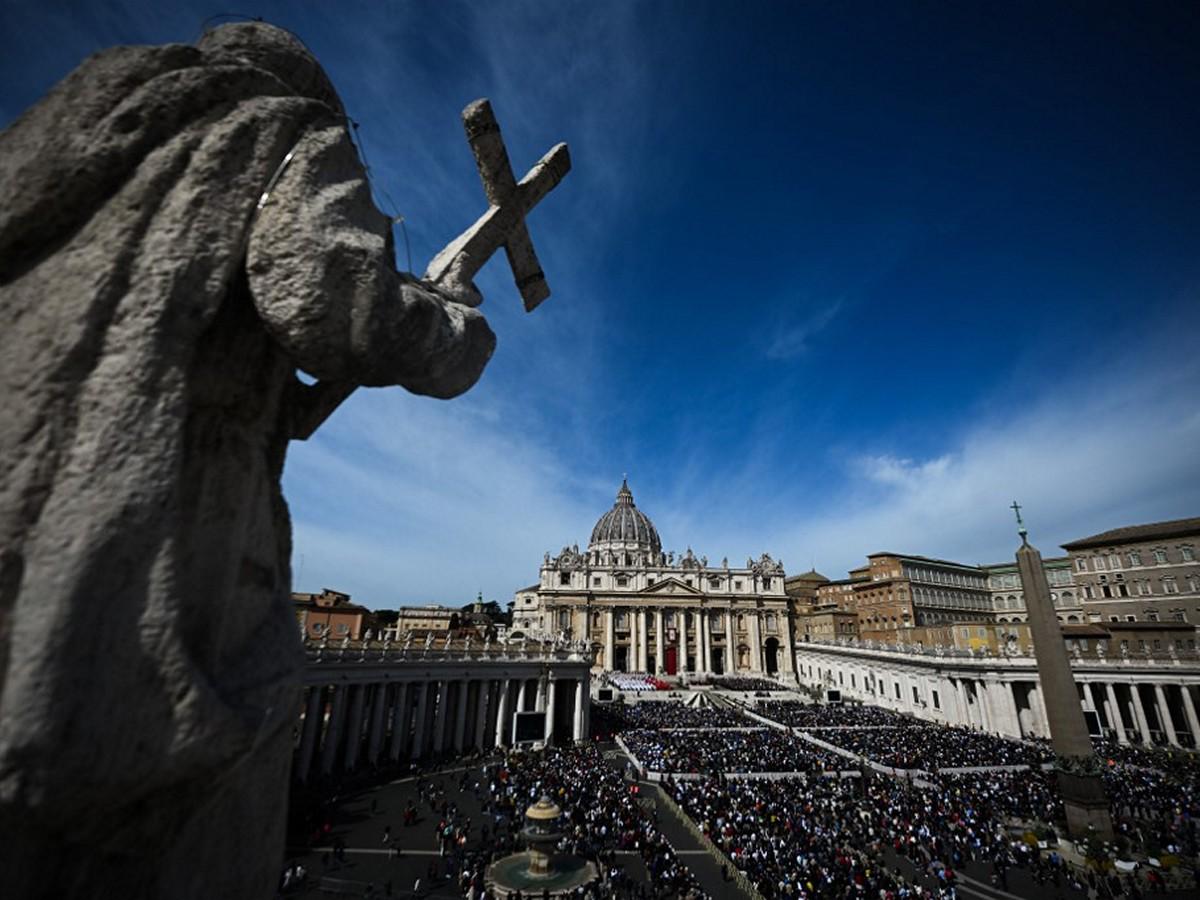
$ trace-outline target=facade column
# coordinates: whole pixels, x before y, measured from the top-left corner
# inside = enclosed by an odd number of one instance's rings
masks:
[[[707,611],[703,608],[696,610],[696,628],[697,632],[696,639],[696,668],[698,673],[707,673],[709,669],[707,655]]]
[[[643,673],[648,672],[649,667],[648,638],[648,616],[646,610],[643,608],[637,611],[639,636],[638,645],[638,671]]]
[[[430,682],[424,681],[419,684],[415,719],[414,738],[410,753],[411,758],[418,759],[423,756],[425,739],[427,729],[428,709]]]
[[[726,675],[736,674],[737,668],[737,658],[733,624],[734,613],[732,607],[724,609],[725,623],[725,636],[726,640],[725,655],[723,662],[723,670]]]
[[[527,686],[528,679],[522,678],[519,682],[515,708],[513,712],[524,712]]]
[[[511,686],[511,679],[504,679],[499,684],[499,690],[497,708],[496,731],[495,730],[497,748],[502,748],[508,745],[508,740],[512,730],[505,725],[508,719],[509,697]]]
[[[751,638],[751,671],[758,673],[763,672],[762,652],[761,621],[757,610],[750,612]]]
[[[549,745],[552,740],[554,735],[556,690],[556,679],[549,677],[547,685],[544,708],[545,708],[544,737],[545,744]]]
[[[544,674],[538,678],[536,686],[536,693],[534,711],[544,712],[546,709],[547,693],[548,675]]]
[[[1182,694],[1185,716],[1192,738],[1192,748],[1200,747],[1200,719],[1197,715],[1197,711],[1187,683],[1181,683],[1179,687]]]
[[[584,687],[585,681],[582,677],[576,680],[573,713],[574,718],[573,725],[573,740],[576,742],[582,741],[585,736],[584,725],[584,713],[585,691]]]
[[[410,721],[410,712],[408,704],[410,685],[407,681],[397,685],[396,695],[393,706],[391,725],[392,730],[388,753],[390,760],[394,762],[398,760],[408,736]]]
[[[1165,732],[1169,743],[1175,747],[1180,745],[1162,685],[1156,682],[1153,686],[1160,725]]]
[[[1137,725],[1142,738],[1143,743],[1147,746],[1153,746],[1152,738],[1150,732],[1148,722],[1139,692],[1137,683],[1131,683],[1129,686]]]
[[[678,634],[677,667],[677,674],[683,675],[687,673],[687,630],[686,619],[687,611],[684,607],[675,610],[678,620],[677,630]]]
[[[306,782],[311,768],[317,738],[321,730],[323,711],[324,685],[317,685],[310,688],[307,700],[303,730],[296,765],[295,777],[302,782]]]
[[[1115,730],[1119,744],[1126,746],[1129,742],[1123,717],[1118,699],[1112,682],[1106,682],[1105,685],[1107,701],[1111,709],[1110,726]]]
[[[376,685],[373,701],[371,724],[368,743],[368,754],[367,761],[372,765],[377,764],[384,736],[385,714],[387,706],[386,702],[389,684],[384,682]]]
[[[628,642],[627,646],[625,670],[629,672],[637,671],[638,665],[637,648],[639,644],[638,633],[639,622],[636,610],[631,609],[626,612],[628,619]]]
[[[473,740],[475,747],[481,751],[488,748],[487,737],[487,724],[492,684],[491,680],[483,680],[478,683],[478,689],[476,705],[476,719]]]
[[[604,611],[605,633],[605,650],[604,663],[602,667],[603,671],[614,671],[615,645],[615,634],[614,611],[612,607],[607,607]]]
[[[363,725],[365,700],[368,685],[364,684],[353,685],[353,697],[347,732],[346,761],[345,766],[347,770],[353,770],[357,764],[362,742]]]
[[[1049,737],[1049,726],[1047,712],[1045,707],[1040,682],[1034,682],[1030,690],[1031,707],[1034,711],[1035,727],[1035,735],[1043,737]]]
[[[456,752],[461,752],[464,748],[465,731],[467,718],[471,681],[463,680],[458,683],[455,728],[453,745]]]
[[[656,638],[655,642],[656,666],[656,673],[660,678],[663,674],[665,669],[665,638],[663,609],[660,607],[655,609]]]
[[[342,721],[345,715],[347,685],[343,684],[335,686],[329,723],[322,748],[321,757],[321,773],[330,774],[333,770],[339,747],[342,728]]]
[[[791,680],[795,682],[795,666],[793,638],[789,612],[786,608],[779,613],[783,634],[783,644],[784,659],[780,667],[780,671],[793,676]],[[838,635],[834,634],[835,640]]]
[[[996,695],[996,703],[999,708],[999,718],[1003,724],[1001,730],[1008,735],[1018,739],[1022,736],[1012,683],[1007,681],[997,682],[992,688]]]

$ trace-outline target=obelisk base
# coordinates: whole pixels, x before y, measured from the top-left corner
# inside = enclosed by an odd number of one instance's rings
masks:
[[[1058,771],[1057,776],[1059,791],[1064,803],[1068,833],[1077,840],[1093,834],[1102,841],[1113,841],[1114,834],[1109,805],[1100,776],[1095,774],[1084,775]]]

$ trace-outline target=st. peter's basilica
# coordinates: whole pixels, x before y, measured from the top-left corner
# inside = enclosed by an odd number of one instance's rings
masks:
[[[668,676],[767,674],[793,679],[793,652],[783,566],[766,553],[742,567],[731,567],[726,558],[716,565],[688,550],[683,554],[664,552],[655,525],[635,504],[627,483],[622,482],[614,506],[597,521],[585,552],[576,546],[564,547],[557,556],[545,555],[538,584],[517,591],[513,615],[513,632],[552,634],[574,640],[588,638],[597,648],[596,671],[640,672]]]

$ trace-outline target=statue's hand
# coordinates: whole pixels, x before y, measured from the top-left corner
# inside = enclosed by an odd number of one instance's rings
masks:
[[[480,306],[483,301],[482,295],[473,282],[468,282],[464,285],[454,280],[448,278],[440,282],[434,282],[422,279],[422,283],[430,287],[452,302],[472,308]]]

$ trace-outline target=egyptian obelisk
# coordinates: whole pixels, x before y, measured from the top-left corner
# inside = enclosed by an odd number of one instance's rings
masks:
[[[1112,840],[1113,832],[1108,800],[1102,783],[1100,762],[1092,747],[1064,642],[1053,606],[1040,552],[1028,543],[1028,534],[1020,515],[1020,508],[1014,501],[1022,544],[1015,554],[1023,589],[1038,671],[1038,676],[1051,735],[1057,781],[1066,812],[1068,833],[1076,839],[1086,837],[1091,829],[1102,840]]]

